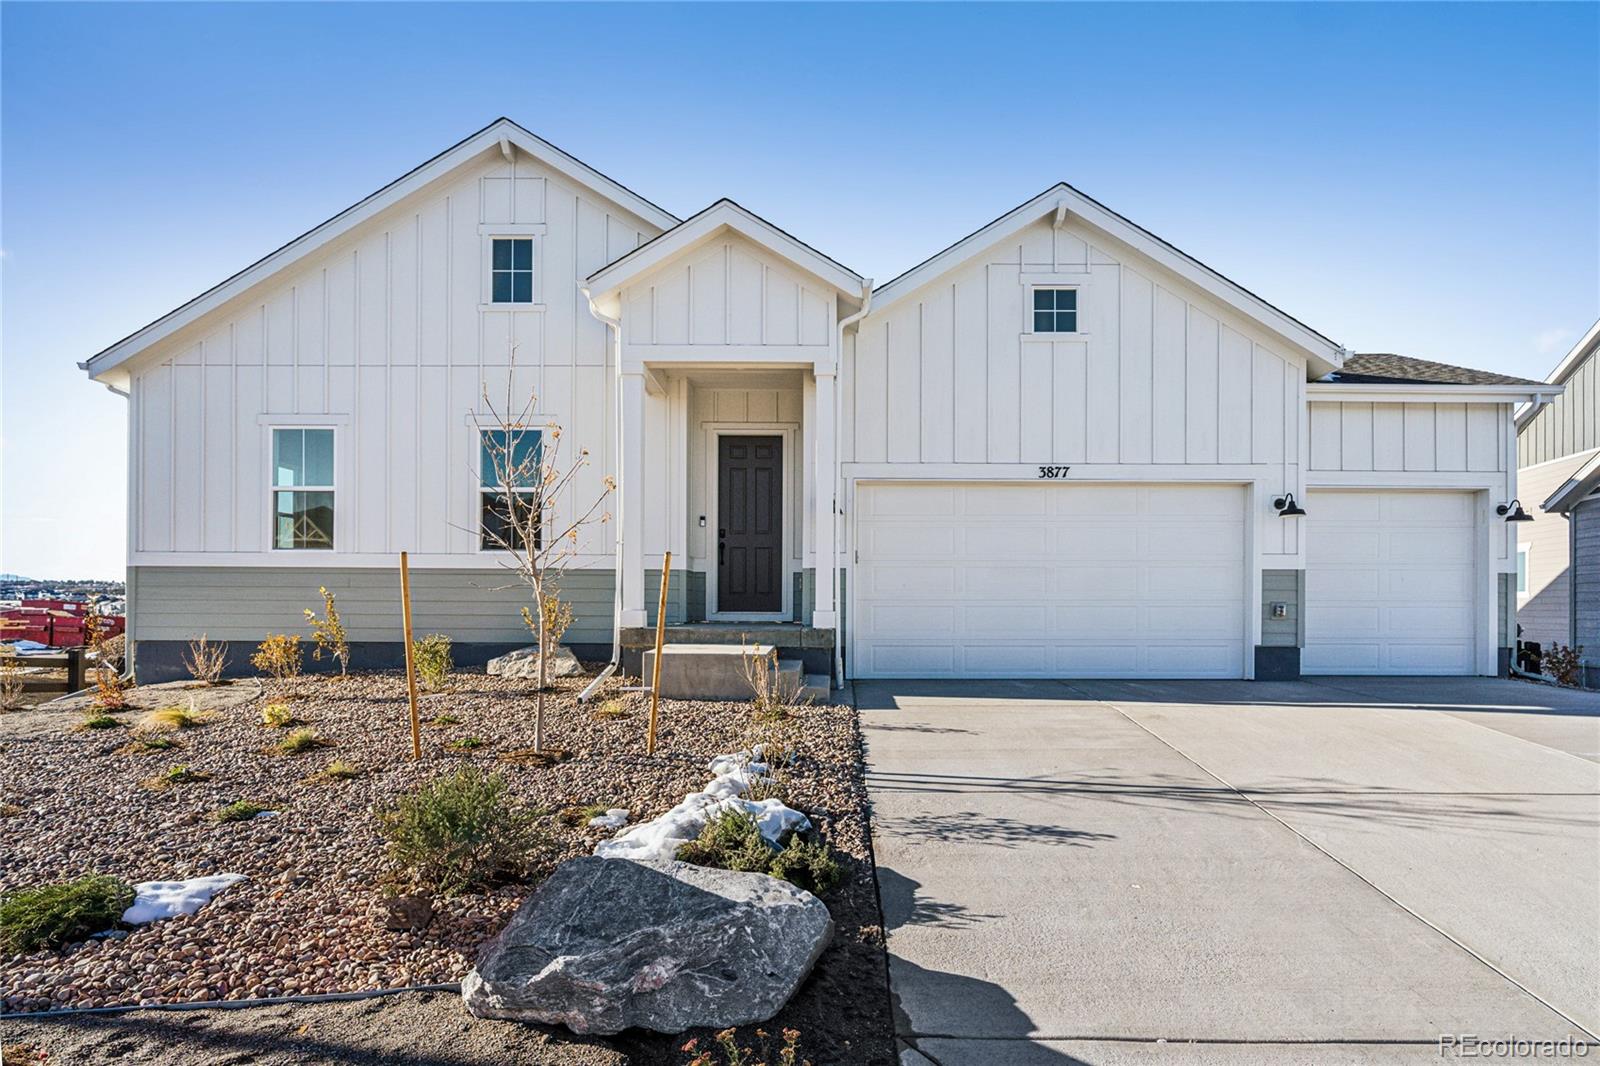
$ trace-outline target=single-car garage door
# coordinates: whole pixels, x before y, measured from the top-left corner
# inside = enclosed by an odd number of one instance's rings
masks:
[[[1476,673],[1476,520],[1473,494],[1460,492],[1318,490],[1308,494],[1305,630],[1302,671],[1308,674],[1398,674],[1455,675]]]
[[[1230,485],[1130,485],[935,482],[863,484],[857,488],[856,563],[849,577],[853,590],[852,677],[1242,677],[1244,669],[1244,488]]]

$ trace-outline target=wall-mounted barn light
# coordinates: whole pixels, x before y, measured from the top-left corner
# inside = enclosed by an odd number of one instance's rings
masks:
[[[1278,510],[1280,517],[1288,518],[1306,515],[1306,511],[1297,504],[1292,493],[1287,493],[1283,496],[1276,498],[1273,502],[1274,508]]]
[[[1496,509],[1496,513],[1505,517],[1505,522],[1525,522],[1532,521],[1533,517],[1524,510],[1519,500],[1513,499],[1510,503],[1499,505]]]

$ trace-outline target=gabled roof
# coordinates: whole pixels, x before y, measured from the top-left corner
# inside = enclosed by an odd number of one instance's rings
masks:
[[[1600,489],[1600,454],[1596,454],[1581,467],[1541,505],[1544,511],[1562,513],[1570,511],[1575,505],[1581,502]]]
[[[677,225],[679,220],[665,210],[503,116],[390,183],[191,300],[79,364],[93,376],[103,374],[217,308],[272,275],[300,261],[412,193],[483,152],[498,146],[506,153],[513,145],[552,169],[601,194],[653,226],[664,229]]]
[[[1540,385],[1544,383],[1522,378],[1388,353],[1356,353],[1348,356],[1341,368],[1325,377],[1327,381],[1344,384],[1500,385]]]
[[[1600,350],[1600,320],[1597,320],[1562,359],[1548,377],[1547,382],[1554,384],[1563,384]],[[1519,432],[1543,409],[1537,405],[1530,405],[1517,413],[1517,428]]]
[[[597,300],[617,291],[635,279],[692,250],[710,242],[726,232],[734,232],[855,299],[861,296],[865,278],[730,199],[723,198],[669,230],[604,266],[588,278],[591,295]]]
[[[1225,304],[1275,331],[1320,362],[1316,369],[1323,373],[1342,364],[1345,351],[1334,341],[1063,181],[1053,186],[890,281],[874,291],[874,311],[881,310],[984,249],[1027,227],[1046,214],[1063,211],[1140,251]]]

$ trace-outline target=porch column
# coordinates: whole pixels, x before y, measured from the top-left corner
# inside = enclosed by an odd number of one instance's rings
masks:
[[[621,496],[622,550],[617,577],[622,583],[622,606],[620,624],[625,627],[641,627],[646,625],[644,555],[643,547],[644,505],[645,378],[643,373],[624,371],[621,375]]]
[[[835,579],[837,564],[835,509],[838,487],[835,475],[835,373],[818,370],[815,376],[814,429],[814,473],[815,493],[813,543],[815,547],[815,589],[811,625],[820,628],[837,628],[837,610],[834,600]]]

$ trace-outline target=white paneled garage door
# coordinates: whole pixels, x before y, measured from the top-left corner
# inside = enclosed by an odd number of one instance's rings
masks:
[[[1305,638],[1301,670],[1308,674],[1476,674],[1476,520],[1473,494],[1456,492],[1343,491],[1321,490],[1308,494]]]
[[[1242,677],[1244,669],[1244,488],[1224,485],[1124,485],[937,483],[860,484],[856,494],[858,560],[850,575],[854,604],[851,675],[857,677]]]

